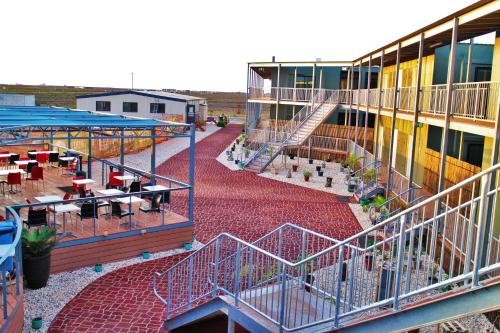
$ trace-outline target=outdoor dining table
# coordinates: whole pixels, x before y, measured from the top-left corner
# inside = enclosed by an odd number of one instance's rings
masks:
[[[30,163],[37,163],[37,161],[35,160],[17,160],[19,161],[15,161],[13,162],[17,165],[28,165]]]
[[[136,196],[126,196],[128,197],[124,197],[113,199],[116,201],[123,204],[128,204],[129,208],[129,212],[132,212],[132,203],[141,203],[145,200],[141,198]],[[129,222],[125,222],[122,224],[128,224],[128,228],[140,226],[139,224],[132,221],[131,216],[130,214],[129,216]]]
[[[41,203],[48,203],[46,204],[53,202],[63,201],[63,199],[61,196],[55,195],[48,195],[44,196],[38,196],[34,199]],[[55,218],[55,212],[54,215],[53,226],[56,227],[57,225]],[[47,204],[49,211],[51,211],[51,207],[48,205]],[[56,204],[52,205],[52,209],[55,205],[56,206],[61,204]],[[49,215],[49,219],[50,221],[50,217]]]
[[[120,190],[116,189],[104,189],[102,190],[97,190],[97,192],[106,195],[113,195],[124,194],[124,192]]]
[[[88,185],[95,184],[96,182],[95,180],[91,179],[76,179],[72,181],[74,182],[73,183],[77,185]]]
[[[11,169],[7,170],[0,170],[0,176],[6,176],[11,173],[17,173],[26,174],[26,172],[24,170],[20,169]]]
[[[66,222],[66,213],[69,213],[82,210],[81,209],[81,208],[73,204],[59,204],[48,208],[50,211],[54,212],[54,219],[55,221],[55,216],[58,212],[63,214],[63,231],[59,233],[56,234],[56,237],[60,239],[66,237],[77,237],[71,232],[66,232],[65,226]]]
[[[30,154],[35,154],[33,155],[42,154],[59,153],[57,151],[52,150],[50,151],[38,151],[30,152]]]

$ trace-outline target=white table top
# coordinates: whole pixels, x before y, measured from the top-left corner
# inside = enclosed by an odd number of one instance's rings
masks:
[[[120,190],[116,189],[105,189],[103,190],[97,190],[97,192],[105,195],[109,195],[124,194],[124,192]]]
[[[116,198],[115,200],[125,204],[132,203],[142,202],[145,200],[136,196],[131,196],[129,197]]]
[[[56,151],[37,151],[35,152],[30,152],[30,154],[46,154],[55,153],[59,153]]]
[[[92,184],[96,183],[96,181],[92,179],[76,179],[78,180],[73,180],[73,183],[77,185],[83,185]]]
[[[5,154],[0,154],[0,158],[7,158],[15,154],[11,153],[3,153]]]
[[[81,209],[81,208],[73,204],[59,204],[61,205],[57,205],[49,207],[49,210],[53,211],[57,213],[63,213],[75,211],[80,211]]]
[[[19,161],[15,161],[13,162],[17,165],[27,165],[29,163],[35,163],[38,161],[34,160],[21,160]]]
[[[169,188],[165,186],[161,185],[156,185],[152,186],[145,186],[142,188],[148,191],[157,191],[168,190]]]
[[[5,176],[9,174],[10,173],[17,173],[26,174],[26,172],[24,170],[20,169],[11,169],[9,170],[0,170],[0,176]]]
[[[62,201],[63,199],[62,197],[55,195],[46,195],[48,196],[43,196],[35,197],[36,200],[42,203],[57,201]]]
[[[74,159],[76,157],[68,156],[62,156],[64,157],[59,157],[59,160],[66,161],[70,161]]]
[[[116,176],[112,177],[115,178],[115,179],[124,181],[125,180],[131,180],[135,179],[135,177],[131,175],[124,175],[122,176]]]

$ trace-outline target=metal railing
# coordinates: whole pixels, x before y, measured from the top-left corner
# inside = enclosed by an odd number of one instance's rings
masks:
[[[5,216],[7,222],[12,222],[14,228],[13,232],[6,232],[2,235],[3,241],[1,247],[0,269],[1,277],[1,290],[2,318],[0,326],[0,331],[4,332],[8,330],[11,320],[15,315],[17,311],[20,311],[23,297],[23,290],[22,286],[23,280],[22,255],[21,251],[22,245],[21,237],[22,231],[22,222],[16,211],[10,207],[6,207]],[[7,239],[13,235],[12,241]]]
[[[348,152],[350,152],[354,153],[357,157],[361,157],[364,159],[363,164],[364,165],[370,164],[371,165],[375,163],[376,159],[374,155],[368,151],[366,150],[361,146],[357,144],[353,141],[352,140],[348,140]]]
[[[222,234],[167,271],[154,274],[154,292],[166,304],[167,318],[171,318],[201,302],[223,295],[236,306],[245,305],[265,317],[285,331],[294,331],[324,324],[335,327],[384,311],[390,305],[393,311],[398,311],[429,296],[434,296],[451,291],[450,298],[458,291],[467,292],[499,273],[498,244],[493,234],[493,223],[488,223],[488,215],[494,212],[499,189],[500,163],[429,198],[422,200],[411,207],[366,230],[340,242],[288,224],[251,244],[227,234]],[[442,235],[456,212],[464,212],[472,222],[468,225],[463,225],[465,246],[459,256],[450,250]],[[476,186],[481,190],[455,207],[440,209],[441,205],[468,186]],[[458,237],[451,239],[451,248],[457,247]],[[464,223],[458,218],[457,224]]]

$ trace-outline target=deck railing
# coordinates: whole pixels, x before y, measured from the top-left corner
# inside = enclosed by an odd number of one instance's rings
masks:
[[[200,303],[218,296],[224,296],[237,307],[245,305],[268,319],[284,331],[294,331],[324,324],[330,329],[376,314],[391,305],[393,311],[399,311],[430,296],[442,294],[452,298],[458,292],[472,291],[482,282],[486,282],[500,272],[499,255],[491,256],[498,244],[494,239],[492,223],[488,223],[488,216],[494,208],[500,187],[498,182],[500,163],[431,197],[426,199],[374,226],[342,241],[338,241],[298,227],[287,225],[251,244],[228,234],[222,234],[165,272],[154,274],[154,292],[165,304],[168,319]],[[450,260],[446,256],[446,242],[442,241],[442,230],[446,230],[454,213],[468,210],[471,221],[470,225],[462,225],[465,234],[463,252]],[[481,190],[456,207],[443,210],[438,208],[458,192],[474,183]],[[459,240],[451,239],[453,249]],[[464,224],[459,218],[457,224]]]
[[[2,237],[3,241],[1,246],[0,269],[1,277],[1,282],[0,286],[2,291],[1,297],[2,311],[0,323],[0,331],[4,332],[8,331],[12,318],[16,315],[17,311],[21,311],[23,296],[22,286],[23,280],[22,257],[21,251],[22,245],[21,237],[22,227],[22,222],[16,211],[10,207],[6,207],[5,216],[7,222],[12,223],[14,228],[11,233],[4,229]],[[1,224],[7,225],[6,221]]]

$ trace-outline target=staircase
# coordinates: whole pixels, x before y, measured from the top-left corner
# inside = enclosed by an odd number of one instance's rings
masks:
[[[298,332],[365,331],[382,332],[409,329],[452,317],[482,311],[499,305],[500,293],[500,242],[491,223],[500,186],[496,181],[500,175],[500,163],[431,197],[421,200],[407,209],[366,230],[341,241],[317,233],[292,224],[286,224],[250,244],[229,234],[223,233],[171,268],[154,276],[154,292],[165,305],[167,317],[164,328],[171,330],[216,313],[225,313],[231,323],[237,322],[253,332]],[[466,190],[471,188],[480,189],[466,194]]]
[[[274,134],[270,137],[268,142],[263,145],[250,156],[245,163],[245,168],[250,171],[259,172],[263,172],[268,165],[281,153],[284,148],[302,145],[320,124],[335,111],[339,104],[340,94],[338,91],[329,91],[328,94],[323,90],[317,90],[313,96],[311,103],[306,105],[284,126],[276,130]]]

